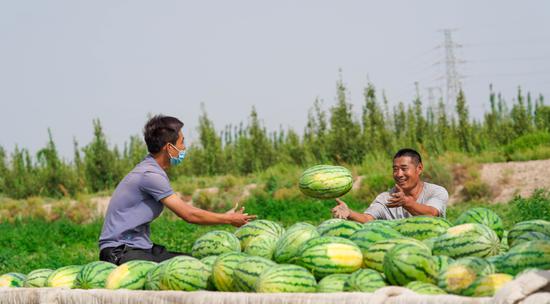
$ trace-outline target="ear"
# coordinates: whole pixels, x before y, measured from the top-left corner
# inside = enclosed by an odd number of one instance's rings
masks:
[[[424,167],[423,169],[423,163],[419,163],[419,165],[417,167],[418,175],[421,175],[423,171]]]

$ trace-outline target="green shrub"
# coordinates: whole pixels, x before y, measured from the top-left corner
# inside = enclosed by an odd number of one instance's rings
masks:
[[[542,219],[550,221],[550,192],[540,189],[536,190],[530,198],[517,197],[510,202],[510,205],[513,211],[512,213],[517,221],[522,221],[536,219]]]

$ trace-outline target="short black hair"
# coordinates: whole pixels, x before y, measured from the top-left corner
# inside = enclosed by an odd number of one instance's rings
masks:
[[[179,136],[179,131],[184,125],[178,118],[162,115],[156,115],[149,119],[144,128],[143,132],[148,151],[153,154],[157,153],[168,143],[176,144],[176,142]]]
[[[401,149],[394,155],[393,160],[400,157],[410,157],[415,164],[417,165],[422,163],[422,160],[420,155],[416,150],[408,148],[403,148],[405,149]]]

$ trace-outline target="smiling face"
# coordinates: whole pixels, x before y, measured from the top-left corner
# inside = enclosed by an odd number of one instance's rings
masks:
[[[412,190],[416,186],[420,180],[420,176],[423,170],[423,165],[420,163],[416,164],[412,158],[408,156],[402,156],[394,159],[393,164],[393,177],[396,184],[400,186],[403,190],[408,191]]]

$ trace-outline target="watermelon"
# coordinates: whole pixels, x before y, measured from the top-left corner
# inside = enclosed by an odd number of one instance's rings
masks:
[[[327,276],[320,280],[317,286],[317,292],[324,293],[339,292],[343,292],[345,283],[349,278],[350,274],[332,274]]]
[[[160,284],[161,276],[164,270],[164,265],[166,265],[169,260],[166,260],[161,262],[152,268],[147,272],[144,287],[145,290],[161,290],[160,288]]]
[[[494,273],[494,268],[492,264],[483,259],[475,257],[465,257],[457,260],[449,265],[446,270],[439,273],[438,280],[438,286],[450,293],[457,294],[461,294],[473,284],[479,277]]]
[[[422,242],[412,238],[394,238],[396,239],[383,240],[375,242],[363,251],[363,260],[364,266],[375,270],[380,272],[384,272],[383,264],[384,258],[386,253],[397,244],[402,244],[404,243],[422,246],[428,251],[431,249],[428,246]]]
[[[492,256],[498,254],[500,249],[500,240],[494,231],[488,227],[482,224],[472,223],[467,223],[449,228],[446,233],[442,235],[429,240],[432,244],[432,253],[435,255],[445,255],[453,258],[457,258],[469,256],[484,257]]]
[[[256,292],[265,293],[297,292],[305,293],[308,292],[315,292],[317,283],[314,276],[304,268],[297,265],[281,264],[267,269],[260,274],[255,287]]]
[[[489,209],[480,207],[469,209],[460,215],[457,219],[454,224],[459,225],[469,223],[476,223],[485,225],[494,230],[498,237],[502,238],[504,233],[503,222],[501,218],[493,211]]]
[[[288,263],[291,259],[295,258],[301,245],[310,239],[319,236],[315,226],[307,223],[296,223],[287,229],[286,231],[278,241],[276,245],[275,250],[273,255],[273,259],[278,263]]]
[[[143,289],[146,281],[148,272],[158,264],[152,261],[136,260],[132,260],[120,265],[113,270],[111,272],[107,278],[105,284],[105,289],[123,289],[138,290]]]
[[[341,219],[337,221],[333,221],[326,223],[326,222],[320,225],[317,230],[321,236],[332,236],[339,237],[348,238],[355,232],[362,229],[364,226],[360,223],[352,221]]]
[[[0,276],[0,287],[23,287],[26,277],[23,273],[9,272],[11,273],[7,273]]]
[[[273,267],[278,264],[270,260],[261,257],[255,256],[251,256],[246,258],[238,264],[234,271],[233,275],[234,279],[234,285],[236,290],[248,292],[253,292],[255,288],[255,285],[261,273],[266,269]]]
[[[189,256],[185,256],[177,256],[170,259],[162,267],[160,278],[160,290],[170,290],[193,291],[206,289],[208,278],[210,274],[210,271],[208,267],[197,259]]]
[[[301,247],[298,255],[297,264],[306,268],[312,272],[316,278],[320,279],[328,275],[335,273],[351,273],[359,269],[362,265],[363,257],[361,251],[357,245],[351,241],[340,237],[328,237],[324,236],[311,239],[304,243]]]
[[[468,288],[461,293],[466,296],[481,297],[493,297],[496,292],[500,289],[507,283],[513,280],[513,276],[506,274],[499,273],[495,273],[480,277]]]
[[[108,262],[100,261],[96,261],[90,263],[83,266],[81,270],[76,277],[75,282],[75,288],[84,289],[93,289],[104,288],[106,279],[112,270],[113,271],[117,266],[116,265]]]
[[[373,221],[369,221],[363,224],[364,227],[385,227],[394,229],[394,228],[399,222],[399,220],[371,220]]]
[[[323,199],[331,199],[339,197],[347,193],[352,188],[353,182],[353,178],[351,172],[346,168],[340,166],[322,165],[317,165],[305,170],[299,180],[299,188],[303,194],[314,198]]]
[[[428,283],[436,283],[437,271],[437,267],[429,250],[422,246],[415,244],[398,244],[388,251],[385,256],[383,262],[384,273],[386,276],[387,280],[390,284],[404,286],[413,281],[420,281]]]
[[[508,243],[510,247],[514,247],[516,244],[516,239],[522,235],[527,232],[538,232],[546,235],[550,235],[550,222],[543,220],[531,220],[527,221],[520,222],[514,225],[508,234]]]
[[[42,287],[46,287],[46,283],[48,276],[55,270],[49,269],[36,269],[27,274],[24,284],[25,287],[35,287],[39,288]]]
[[[344,286],[344,291],[368,292],[372,292],[387,285],[382,274],[374,270],[370,269],[360,269],[350,274]]]
[[[534,231],[530,231],[522,234],[516,237],[514,241],[514,246],[516,246],[525,242],[537,240],[543,240],[550,241],[550,235],[544,234],[540,232]]]
[[[212,280],[213,284],[218,291],[236,291],[234,280],[234,271],[248,256],[247,254],[234,252],[228,252],[230,253],[225,253],[219,256],[214,263],[212,269]]]
[[[450,263],[454,262],[455,260],[447,256],[433,256],[433,259],[435,263],[436,267],[437,273],[439,273],[442,271],[446,270],[446,269]]]
[[[508,232],[509,231],[505,230],[501,239],[500,249],[499,254],[502,254],[508,251],[509,250],[508,237]]]
[[[207,285],[207,290],[214,291],[215,289],[215,287],[212,280],[213,280],[212,271],[214,262],[216,261],[217,257],[218,256],[211,256],[201,259],[201,261],[202,263],[206,265],[209,271],[209,275]]]
[[[81,270],[82,270],[83,266],[79,265],[71,265],[69,266],[65,266],[57,269],[52,272],[48,277],[46,281],[46,286],[49,287],[74,288],[75,288],[76,278]]]
[[[550,241],[542,240],[535,240],[522,243],[510,249],[507,253],[490,260],[495,266],[496,272],[509,274],[511,275],[515,275],[526,269],[535,268],[546,270],[550,269]]]
[[[262,257],[268,259],[272,259],[275,250],[278,242],[279,238],[270,234],[263,234],[253,238],[249,241],[247,246],[244,250],[245,253],[250,255]]]
[[[423,216],[414,216],[416,217],[411,217],[400,220],[394,227],[396,231],[400,233],[404,236],[414,238],[419,240],[423,240],[431,238],[436,237],[445,233],[451,226],[449,222],[444,219],[439,217]]]
[[[284,228],[279,224],[275,222],[267,220],[255,220],[244,225],[237,229],[234,234],[239,239],[241,246],[241,250],[245,251],[251,241],[259,236],[266,235],[270,235],[275,237],[278,239],[282,236],[284,232]]]
[[[216,230],[217,231],[211,231],[203,235],[196,240],[193,245],[191,251],[192,256],[198,259],[201,259],[208,256],[217,255],[228,252],[240,252],[241,250],[240,241],[236,236],[229,232]]]
[[[371,245],[378,241],[382,240],[386,240],[404,237],[398,232],[392,228],[385,226],[374,226],[367,226],[351,235],[350,240],[357,244],[363,253],[365,253]]]
[[[408,283],[405,287],[419,294],[433,295],[442,294],[447,294],[444,290],[433,284],[420,281],[413,281]]]

